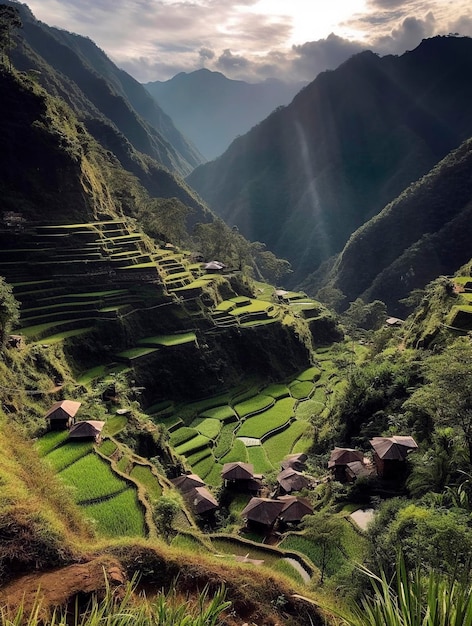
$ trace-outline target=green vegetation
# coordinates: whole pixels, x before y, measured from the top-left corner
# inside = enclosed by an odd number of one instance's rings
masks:
[[[96,523],[97,532],[106,537],[112,538],[117,537],[144,537],[146,534],[146,528],[143,511],[135,490],[131,489],[125,489],[125,490],[109,498],[83,506],[85,515],[93,519]]]
[[[93,448],[93,442],[89,441],[70,441],[54,449],[46,455],[46,459],[57,472],[61,471],[91,452]]]
[[[60,472],[61,477],[74,491],[74,497],[77,502],[82,504],[117,494],[128,488],[128,484],[122,479],[113,473],[108,463],[93,453],[84,456],[67,467]]]

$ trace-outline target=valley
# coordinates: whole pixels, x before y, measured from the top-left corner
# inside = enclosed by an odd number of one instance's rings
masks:
[[[408,615],[413,604],[424,619],[435,605],[440,625],[470,626],[472,600],[469,556],[472,549],[472,373],[472,263],[469,248],[471,127],[464,103],[470,93],[450,60],[461,51],[463,73],[470,65],[470,41],[465,37],[435,37],[400,57],[382,57],[366,51],[306,86],[289,105],[271,114],[208,165],[134,79],[116,67],[91,40],[39,23],[25,4],[0,4],[0,24],[18,44],[10,49],[1,37],[0,86],[0,403],[0,626],[117,623],[234,626],[377,626],[390,624],[382,611],[392,603],[391,617]],[[348,107],[341,94],[347,84],[355,95]],[[7,21],[17,10],[23,26]],[[431,110],[420,107],[427,92]],[[423,72],[434,58],[438,68]],[[447,129],[436,121],[452,119]]]

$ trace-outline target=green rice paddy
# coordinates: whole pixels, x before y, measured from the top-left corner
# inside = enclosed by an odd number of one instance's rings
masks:
[[[238,431],[238,436],[243,436],[261,438],[268,433],[286,424],[293,418],[295,402],[294,398],[284,398],[276,402],[276,404],[265,411],[254,416],[247,418],[241,427]]]
[[[114,495],[128,488],[128,484],[114,473],[108,463],[95,454],[90,453],[75,462],[67,467],[59,473],[60,477],[70,486],[74,488],[74,499],[80,504],[100,499],[104,497]]]
[[[45,457],[52,466],[55,471],[59,472],[78,460],[92,451],[93,447],[93,441],[69,441],[53,450]]]
[[[131,489],[127,489],[116,495],[107,499],[91,504],[84,506],[85,514],[96,522],[97,531],[102,535],[112,538],[126,536],[131,536],[146,537],[146,525],[143,511],[135,490]]]

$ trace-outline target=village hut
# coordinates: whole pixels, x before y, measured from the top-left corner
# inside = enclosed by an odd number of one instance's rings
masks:
[[[252,464],[240,462],[224,463],[221,474],[226,486],[239,491],[248,493],[257,494],[262,490],[262,474],[254,474],[254,468]]]
[[[404,463],[409,453],[417,449],[418,446],[412,436],[394,436],[390,437],[374,437],[370,442],[374,451],[374,460],[377,470],[378,475],[386,479],[395,478],[404,473],[405,467]]]
[[[282,470],[289,469],[293,469],[300,472],[304,470],[306,467],[307,454],[303,453],[297,453],[291,454],[286,456],[283,460],[281,464]]]
[[[346,468],[348,464],[356,461],[363,462],[364,460],[364,456],[363,452],[350,448],[335,447],[331,453],[328,462],[328,468],[332,470],[334,479],[344,483],[347,479]]]
[[[376,467],[370,461],[366,463],[364,459],[364,462],[359,461],[355,461],[348,463],[345,467],[345,472],[346,478],[349,482],[353,482],[359,478],[372,476],[376,474]]]
[[[225,264],[216,260],[214,260],[204,264],[204,268],[206,271],[213,272],[219,272],[223,270],[226,266]]]
[[[69,432],[68,439],[95,439],[97,442],[100,438],[101,432],[105,424],[105,421],[91,420],[81,421],[74,424],[71,428]]]
[[[183,495],[185,499],[195,514],[200,515],[207,514],[213,511],[219,507],[218,501],[215,498],[207,488],[203,486],[196,487],[193,487],[185,492]]]
[[[277,477],[277,481],[279,484],[281,491],[287,494],[293,491],[299,491],[310,486],[311,482],[309,478],[301,473],[293,469],[289,468],[279,473]]]
[[[248,522],[271,528],[274,524],[285,505],[284,501],[267,498],[253,497],[242,511],[241,516]]]
[[[286,495],[279,498],[280,501],[284,502],[284,507],[279,515],[280,521],[284,523],[297,523],[301,521],[304,516],[313,514],[313,508],[308,500],[304,498]]]
[[[179,489],[183,493],[192,489],[196,487],[205,487],[205,482],[196,474],[185,474],[171,480],[174,486]]]
[[[45,415],[45,417],[49,423],[49,428],[52,430],[62,430],[71,427],[75,421],[75,416],[81,406],[80,402],[69,400],[64,400],[54,403]]]

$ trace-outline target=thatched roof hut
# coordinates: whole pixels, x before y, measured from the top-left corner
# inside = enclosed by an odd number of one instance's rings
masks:
[[[288,454],[283,460],[281,464],[282,470],[289,469],[289,468],[294,469],[298,471],[302,471],[306,467],[305,463],[307,459],[307,455],[304,453],[297,453],[293,454]]]
[[[69,400],[64,400],[54,403],[45,415],[45,419],[49,421],[50,428],[55,429],[68,428],[74,423],[76,414],[81,406],[80,402]]]
[[[375,452],[380,459],[387,460],[397,460],[402,461],[406,459],[408,453],[418,448],[418,446],[414,439],[410,436],[394,436],[390,437],[374,437],[370,442]]]
[[[287,493],[294,491],[299,491],[304,488],[308,487],[311,483],[308,477],[299,472],[294,469],[288,468],[279,473],[277,477],[277,481],[282,489]]]
[[[203,486],[198,487],[194,487],[188,490],[183,494],[185,499],[194,512],[199,515],[213,511],[220,506],[217,501],[207,488]]]
[[[92,420],[82,421],[78,422],[72,426],[69,432],[68,439],[89,439],[89,438],[97,440],[100,436],[105,423],[104,421]]]
[[[249,502],[247,506],[242,510],[241,515],[244,519],[266,526],[271,526],[274,524],[285,505],[284,501],[266,498],[254,497]]]
[[[196,487],[205,487],[205,482],[196,474],[185,474],[171,480],[174,486],[182,492],[188,491]]]
[[[224,480],[250,480],[254,478],[254,467],[252,464],[240,462],[234,462],[230,463],[225,463],[222,470],[221,475]]]
[[[284,503],[284,507],[279,515],[279,519],[284,522],[300,522],[304,516],[313,514],[313,508],[310,503],[306,498],[301,498],[293,496],[283,496],[278,499]]]

